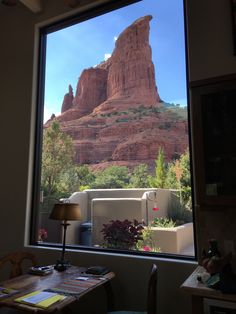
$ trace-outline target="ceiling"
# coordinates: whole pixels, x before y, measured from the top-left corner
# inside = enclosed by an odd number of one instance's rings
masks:
[[[14,7],[19,2],[21,2],[23,4],[34,13],[38,13],[42,11],[43,9],[43,1],[41,0],[0,0],[0,3],[3,5]],[[79,0],[61,0],[59,1],[64,1],[65,4],[71,8],[73,8],[79,5],[82,2]]]

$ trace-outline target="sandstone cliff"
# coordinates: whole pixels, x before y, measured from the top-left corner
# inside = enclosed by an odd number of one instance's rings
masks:
[[[149,36],[151,16],[146,16],[137,20],[122,32],[116,41],[115,48],[110,58],[106,61],[93,68],[85,69],[78,80],[75,97],[70,85],[69,92],[65,95],[61,110],[62,114],[57,118],[61,123],[62,129],[72,137],[76,150],[76,162],[79,164],[88,163],[95,169],[108,166],[112,164],[132,166],[142,162],[153,166],[160,146],[164,149],[166,158],[170,160],[175,156],[182,154],[188,145],[188,130],[186,112],[181,108],[181,113],[175,108],[168,109],[162,102],[158,93],[155,80],[155,71],[152,59],[152,52],[149,43]]]
[[[72,86],[70,84],[69,87],[69,92],[66,94],[65,94],[62,105],[61,112],[62,113],[72,108],[74,98]]]

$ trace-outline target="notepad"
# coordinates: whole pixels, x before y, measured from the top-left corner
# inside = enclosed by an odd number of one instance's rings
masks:
[[[53,304],[64,299],[66,297],[65,296],[55,293],[38,290],[28,294],[14,300],[17,302],[26,304],[31,305],[42,308],[47,308]]]

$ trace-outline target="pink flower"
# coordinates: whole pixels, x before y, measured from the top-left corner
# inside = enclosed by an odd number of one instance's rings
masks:
[[[40,230],[39,228],[38,234],[38,238],[41,240],[43,240],[47,238],[48,234],[47,235],[47,230],[42,228]]]
[[[144,246],[143,249],[145,251],[151,251],[151,248],[148,246]]]
[[[152,209],[153,211],[157,211],[161,209],[157,207],[153,207]]]

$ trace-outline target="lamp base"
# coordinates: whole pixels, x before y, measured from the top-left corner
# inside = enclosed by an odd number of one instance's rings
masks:
[[[69,261],[60,260],[59,259],[54,267],[54,269],[61,272],[61,271],[65,271],[67,269],[71,266]]]

